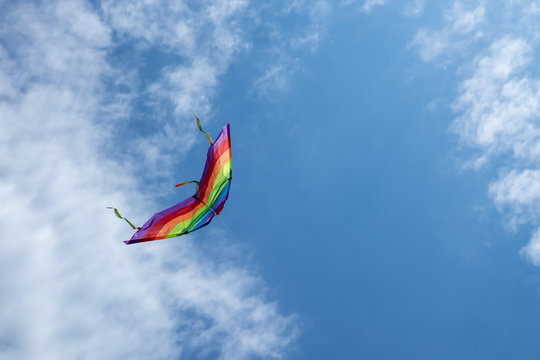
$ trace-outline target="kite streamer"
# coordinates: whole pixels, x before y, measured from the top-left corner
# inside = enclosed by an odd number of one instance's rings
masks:
[[[108,209],[112,209],[117,217],[124,220],[135,230],[141,228],[139,228],[134,225],[126,218],[122,216],[121,215],[117,209],[113,207],[107,207]]]
[[[192,111],[192,112],[196,119],[199,130],[205,134],[211,146],[213,143],[209,134],[205,131],[203,129],[200,123],[200,120],[196,114]]]
[[[131,244],[175,237],[197,230],[209,224],[215,215],[221,212],[229,194],[230,184],[232,179],[230,126],[227,122],[215,142],[211,141],[210,136],[205,132],[211,145],[208,151],[205,167],[200,181],[191,181],[176,185],[181,186],[192,182],[197,183],[197,189],[195,195],[171,207],[152,216],[128,241],[123,241],[127,244]],[[199,129],[203,131],[197,118]]]

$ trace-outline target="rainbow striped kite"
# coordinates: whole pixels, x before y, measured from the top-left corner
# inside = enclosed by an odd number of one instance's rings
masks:
[[[208,133],[204,132],[197,117],[198,128],[206,134],[211,145],[208,151],[205,167],[200,181],[191,181],[175,185],[180,186],[191,183],[197,183],[197,189],[195,195],[171,207],[152,216],[142,227],[138,228],[120,215],[117,209],[113,208],[117,216],[127,221],[137,231],[129,241],[123,241],[127,244],[131,244],[180,236],[201,228],[209,224],[214,216],[220,213],[228,197],[232,175],[231,158],[230,124],[225,126],[213,144]]]

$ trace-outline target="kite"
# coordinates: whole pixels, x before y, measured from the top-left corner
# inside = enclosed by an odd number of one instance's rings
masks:
[[[167,209],[155,214],[141,227],[136,227],[128,220],[120,215],[117,209],[112,207],[117,217],[126,220],[133,229],[137,230],[130,240],[123,242],[130,244],[176,237],[195,231],[209,224],[213,218],[221,212],[228,197],[232,177],[230,127],[229,123],[224,127],[216,140],[212,142],[210,135],[202,129],[199,119],[196,115],[198,127],[201,132],[205,133],[211,146],[208,151],[206,163],[202,176],[199,181],[190,181],[178,184],[177,187],[192,183],[197,185],[195,195]]]

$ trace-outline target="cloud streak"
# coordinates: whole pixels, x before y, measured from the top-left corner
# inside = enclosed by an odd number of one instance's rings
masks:
[[[405,5],[404,10],[404,15],[410,17],[416,17],[420,16],[424,9],[425,5],[423,0],[413,0]]]
[[[375,7],[384,5],[387,1],[388,0],[366,0],[363,4],[361,8],[361,11],[368,13]]]
[[[448,55],[466,47],[474,40],[482,37],[482,33],[479,29],[484,20],[485,14],[485,8],[483,4],[479,4],[475,9],[469,9],[460,2],[454,2],[451,8],[445,11],[444,17],[445,25],[442,29],[436,30],[421,29],[417,31],[411,44],[418,48],[419,54],[422,59],[427,62],[436,60],[443,55]],[[418,9],[418,5],[416,7],[412,9]]]

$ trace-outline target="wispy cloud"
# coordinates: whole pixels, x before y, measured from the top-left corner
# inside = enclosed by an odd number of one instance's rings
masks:
[[[527,245],[523,247],[520,251],[520,255],[526,260],[530,263],[535,266],[540,266],[540,228],[538,228],[529,241]]]
[[[414,0],[407,3],[404,8],[404,15],[410,17],[416,17],[420,16],[424,9],[425,3],[424,5],[424,0]]]
[[[286,93],[289,87],[289,80],[295,73],[301,69],[298,59],[299,54],[307,52],[313,52],[317,50],[320,43],[326,36],[327,19],[333,11],[333,4],[328,1],[320,0],[316,1],[294,0],[284,7],[280,3],[260,9],[256,16],[257,21],[273,41],[274,45],[268,48],[266,52],[272,64],[265,64],[261,71],[261,75],[254,81],[254,90],[261,95],[265,96]],[[306,23],[299,32],[292,33],[282,28],[275,16],[269,16],[269,12],[273,14],[277,13],[292,22]]]
[[[474,150],[475,156],[464,165],[476,169],[486,166],[497,156],[500,176],[489,187],[489,194],[498,210],[505,215],[508,225],[513,229],[522,224],[540,225],[540,173],[538,169],[538,161],[540,154],[540,129],[537,122],[540,117],[540,79],[530,70],[534,63],[534,49],[538,43],[540,31],[536,25],[538,19],[530,5],[523,2],[506,2],[504,8],[491,19],[486,19],[486,9],[483,3],[474,9],[465,10],[462,4],[456,2],[445,14],[446,24],[442,29],[433,31],[419,30],[413,42],[417,46],[423,60],[430,61],[443,56],[451,56],[471,45],[471,40],[481,36],[487,41],[488,47],[476,47],[464,65],[459,68],[464,77],[459,87],[459,95],[454,104],[454,109],[458,115],[451,128],[469,148]],[[535,265],[540,265],[540,227],[521,251],[522,256]]]
[[[254,33],[265,33],[268,41],[264,49],[257,49],[266,53],[265,61],[259,64],[260,74],[253,82],[254,90],[264,96],[287,91],[289,78],[299,69],[297,58],[298,53],[315,51],[325,34],[326,18],[331,11],[330,3],[322,0],[311,2],[300,0],[270,4],[258,4],[243,0],[211,1],[195,5],[188,1],[177,2],[173,5],[163,0],[134,2],[105,0],[100,4],[106,23],[122,43],[132,44],[135,52],[139,55],[157,49],[175,61],[159,66],[158,76],[140,90],[139,95],[161,105],[163,116],[154,119],[153,136],[149,136],[147,127],[144,138],[135,137],[130,150],[137,151],[147,167],[157,174],[163,167],[163,161],[168,162],[168,155],[176,152],[179,146],[187,150],[195,141],[190,109],[194,109],[200,117],[212,119],[212,100],[220,79],[240,56],[247,56],[255,45]],[[280,22],[289,18],[301,25],[285,30]],[[163,104],[170,105],[163,110]],[[157,159],[155,153],[161,153]]]
[[[513,169],[503,173],[498,180],[490,185],[489,189],[489,193],[498,209],[502,212],[506,212],[511,216],[510,223],[513,227],[523,223],[539,220],[538,214],[540,209],[540,169],[532,170],[528,169],[522,170]]]
[[[388,1],[386,0],[366,0],[363,4],[361,8],[362,11],[367,13],[371,11],[374,7],[383,5]]]
[[[500,212],[506,214],[510,226],[515,229],[518,225],[528,223],[537,225],[540,220],[540,173],[538,169],[529,167],[537,163],[540,152],[540,129],[537,124],[540,113],[540,81],[529,76],[524,72],[531,63],[533,58],[532,46],[524,39],[506,36],[493,42],[485,55],[478,57],[475,61],[475,70],[471,77],[465,80],[461,87],[461,94],[456,105],[461,114],[454,123],[453,128],[468,145],[476,149],[479,155],[470,163],[473,167],[478,168],[485,165],[495,154],[511,158],[511,168],[502,170],[501,177],[490,185],[489,194]],[[522,256],[536,265],[540,264],[539,234],[538,230],[521,252]]]
[[[453,128],[468,144],[482,150],[482,161],[492,154],[511,152],[513,156],[521,158],[530,158],[539,155],[535,145],[538,134],[534,129],[533,120],[539,115],[540,107],[538,100],[539,89],[536,81],[520,73],[532,61],[532,48],[521,38],[505,37],[493,42],[487,54],[478,58],[475,62],[475,70],[471,77],[465,80],[461,86],[461,94],[456,104],[456,109],[461,111],[461,116],[456,119]]]
[[[308,24],[303,32],[298,35],[291,38],[290,41],[290,46],[295,50],[301,50],[306,49],[310,51],[315,51],[326,32],[326,20],[332,11],[332,6],[326,1],[319,0],[315,2],[306,2],[304,1],[296,3],[294,7],[287,9],[288,12],[295,12],[301,15],[306,13],[308,20]]]
[[[485,14],[485,8],[482,3],[475,8],[471,9],[467,7],[460,2],[454,2],[451,8],[446,11],[444,15],[445,25],[442,29],[435,30],[421,29],[415,34],[412,44],[417,47],[421,58],[425,61],[432,61],[438,58],[442,55],[451,55],[467,46],[476,39],[482,37],[482,32],[478,29],[484,20]]]
[[[189,1],[182,1],[172,4],[166,1],[114,1],[104,0],[100,5],[107,25],[120,36],[121,41],[132,44],[135,51],[140,54],[158,48],[160,52],[174,60],[157,68],[158,76],[145,88],[141,89],[142,95],[153,99],[161,105],[170,104],[171,109],[162,117],[154,120],[159,126],[155,127],[153,138],[137,139],[133,142],[133,150],[139,149],[142,158],[147,160],[145,165],[156,170],[163,167],[162,161],[156,161],[154,154],[160,151],[164,160],[181,145],[186,150],[195,142],[194,131],[187,131],[186,120],[192,121],[191,109],[196,110],[199,115],[205,117],[211,115],[211,103],[219,77],[223,75],[238,54],[249,48],[242,26],[249,17],[246,13],[250,2],[243,0],[212,1],[193,6]]]
[[[116,36],[139,37],[146,43],[164,46],[175,41],[186,48],[181,56],[190,56],[189,39],[204,35],[194,35],[181,26],[173,26],[176,35],[163,30],[164,24],[146,20],[144,12],[151,13],[157,8],[140,8],[139,3],[124,4],[130,16],[110,15],[116,10],[106,11],[106,22],[84,0],[40,3],[0,3],[0,80],[0,222],[0,294],[0,356],[4,359],[105,359],[194,358],[207,356],[224,359],[279,358],[284,356],[297,333],[294,316],[283,315],[275,302],[268,299],[264,282],[250,271],[249,264],[238,260],[237,249],[218,257],[194,245],[186,238],[181,242],[164,242],[145,247],[127,247],[118,241],[129,236],[103,207],[113,204],[123,208],[155,208],[155,204],[140,196],[130,167],[105,153],[116,134],[111,125],[100,120],[111,99],[117,96],[106,83],[117,73],[119,64],[110,62],[109,54],[116,45]],[[211,89],[220,70],[216,63],[217,73],[208,75],[188,61],[184,65],[172,68],[162,76],[186,82],[203,78],[202,87]],[[231,1],[209,5],[205,16],[219,29],[244,3]],[[175,89],[175,99],[184,105],[185,97],[200,99],[202,91]],[[220,48],[220,54],[232,57],[238,44],[233,42]],[[115,124],[126,118],[126,109],[115,110]],[[170,14],[180,17],[182,5],[174,5]],[[226,252],[231,243],[224,239],[218,250]],[[143,220],[144,214],[133,213],[134,220]],[[172,17],[160,12],[165,22]]]

